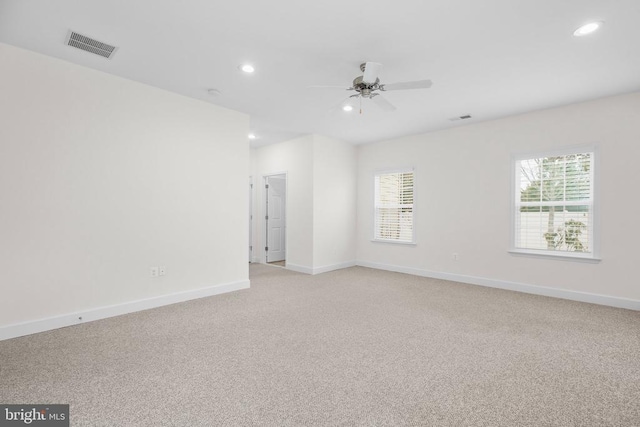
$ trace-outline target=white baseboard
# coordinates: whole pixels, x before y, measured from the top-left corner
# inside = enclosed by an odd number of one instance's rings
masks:
[[[69,326],[154,308],[195,299],[216,295],[249,288],[251,283],[248,279],[240,281],[193,290],[175,293],[103,307],[42,319],[0,327],[0,341]]]
[[[302,266],[286,262],[285,267],[286,269],[306,274],[313,274],[313,269],[310,267]]]
[[[351,267],[356,266],[356,261],[347,261],[349,262],[345,262],[336,264],[313,268],[312,273],[313,275],[318,274],[324,273],[332,271]]]
[[[480,277],[430,271],[408,267],[378,263],[366,261],[357,261],[356,265],[377,269],[404,273],[418,276],[427,277],[458,282],[483,286],[527,293],[589,303],[640,311],[640,300],[636,300],[625,298],[569,290],[500,280],[491,279]]]
[[[342,263],[313,268],[289,263],[287,262],[285,268],[294,271],[306,274],[314,275],[336,270],[350,267],[357,266],[356,261],[351,261],[347,262]]]

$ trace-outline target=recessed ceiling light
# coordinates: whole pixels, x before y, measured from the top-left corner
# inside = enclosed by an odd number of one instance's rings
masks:
[[[349,112],[353,110],[353,107],[350,105],[344,105],[342,109],[347,112]]]
[[[252,140],[256,139],[256,135],[252,133],[250,133],[249,135],[248,133],[248,137],[251,141]]]
[[[596,22],[591,22],[584,25],[580,27],[574,31],[573,35],[577,37],[584,36],[592,33],[596,31],[602,26],[604,22],[602,21],[594,21]]]
[[[252,73],[256,70],[255,69],[252,65],[248,64],[244,64],[240,66],[239,65],[239,69],[246,73]]]

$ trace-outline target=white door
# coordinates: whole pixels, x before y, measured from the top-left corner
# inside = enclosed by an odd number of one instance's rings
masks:
[[[267,233],[266,258],[267,262],[272,262],[281,261],[286,259],[286,228],[285,224],[286,186],[286,180],[284,175],[266,176],[267,212]]]

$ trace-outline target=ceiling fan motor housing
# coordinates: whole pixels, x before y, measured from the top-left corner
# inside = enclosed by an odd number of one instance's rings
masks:
[[[375,83],[370,84],[363,82],[363,76],[357,76],[353,81],[353,89],[360,93],[364,97],[368,98],[372,96],[372,92],[379,89],[379,78],[376,79]]]

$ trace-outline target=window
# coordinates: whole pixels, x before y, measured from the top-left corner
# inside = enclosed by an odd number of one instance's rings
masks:
[[[514,251],[586,258],[594,258],[594,186],[593,182],[594,172],[594,151],[581,151],[558,155],[551,155],[517,159],[515,167]]]
[[[414,189],[414,171],[402,171],[391,173],[380,173],[375,175],[375,199],[374,240],[401,243],[414,243],[413,225]]]

